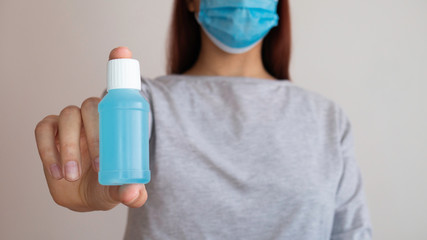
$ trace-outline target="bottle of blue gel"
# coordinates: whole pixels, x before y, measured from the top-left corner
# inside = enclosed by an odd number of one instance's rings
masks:
[[[148,123],[149,104],[140,93],[141,88],[140,71],[138,60],[127,58],[109,60],[107,68],[107,93],[98,105],[99,119],[99,171],[98,180],[101,185],[118,185],[134,183],[147,183],[150,181],[149,158],[149,140]]]

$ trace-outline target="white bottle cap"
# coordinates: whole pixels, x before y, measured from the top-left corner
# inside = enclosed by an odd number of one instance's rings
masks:
[[[122,58],[118,59],[113,59],[108,61],[107,68],[107,90],[121,88],[129,88],[134,89],[141,90],[141,85],[140,68],[138,60],[134,59],[126,58]]]

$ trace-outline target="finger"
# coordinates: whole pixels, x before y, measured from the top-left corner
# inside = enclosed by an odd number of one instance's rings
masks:
[[[86,99],[82,104],[81,109],[83,124],[85,130],[89,152],[90,157],[92,164],[93,168],[97,173],[99,170],[99,120],[98,105],[101,99],[96,97]]]
[[[59,138],[60,152],[61,162],[63,174],[66,180],[71,181],[78,180],[81,174],[81,169],[80,142],[81,120],[81,116],[80,109],[75,106],[68,106],[62,110],[59,116],[58,127]]]
[[[109,56],[109,60],[121,58],[132,58],[132,52],[126,47],[118,47],[116,48],[115,48],[111,51]]]
[[[123,204],[127,206],[132,208],[136,208],[140,207],[146,203],[148,197],[146,189],[144,184],[125,184],[125,185],[118,186],[110,188],[110,197],[115,201],[121,202]]]
[[[63,178],[60,162],[60,158],[55,142],[56,134],[58,126],[58,116],[54,115],[50,115],[41,120],[37,125],[35,129],[35,134],[38,151],[44,167],[49,171],[50,177],[58,180]]]

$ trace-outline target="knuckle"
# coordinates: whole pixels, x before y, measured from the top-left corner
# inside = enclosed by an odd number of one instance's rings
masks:
[[[48,121],[55,120],[56,120],[58,116],[56,115],[50,114],[52,115],[48,115],[43,119]]]
[[[36,135],[37,135],[49,129],[53,128],[53,127],[58,116],[56,115],[48,115],[39,122],[37,124],[34,130],[35,134]]]
[[[80,108],[74,105],[70,105],[66,107],[61,111],[60,116],[71,116],[77,114],[81,113],[80,112]]]
[[[90,97],[83,101],[83,102],[81,106],[82,109],[92,109],[97,108],[98,105],[100,101],[100,98],[96,97]]]
[[[51,127],[51,123],[45,120],[43,120],[39,122],[38,123],[35,128],[35,135],[39,135],[39,134],[47,129],[49,129]]]
[[[104,191],[103,197],[102,198],[105,202],[106,204],[104,205],[109,206],[117,205],[118,203],[119,202],[112,198],[112,197],[109,193]]]

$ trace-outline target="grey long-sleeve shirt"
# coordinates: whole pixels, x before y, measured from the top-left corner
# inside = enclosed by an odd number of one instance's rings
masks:
[[[141,92],[150,104],[150,165],[153,180],[147,184],[148,200],[144,206],[136,209],[129,208],[128,220],[124,238],[128,240],[143,239],[283,239],[297,240],[338,239],[371,239],[372,231],[362,183],[361,174],[355,159],[350,121],[336,103],[314,92],[306,90],[289,81],[236,77],[167,75],[154,79],[142,78],[143,88]]]

